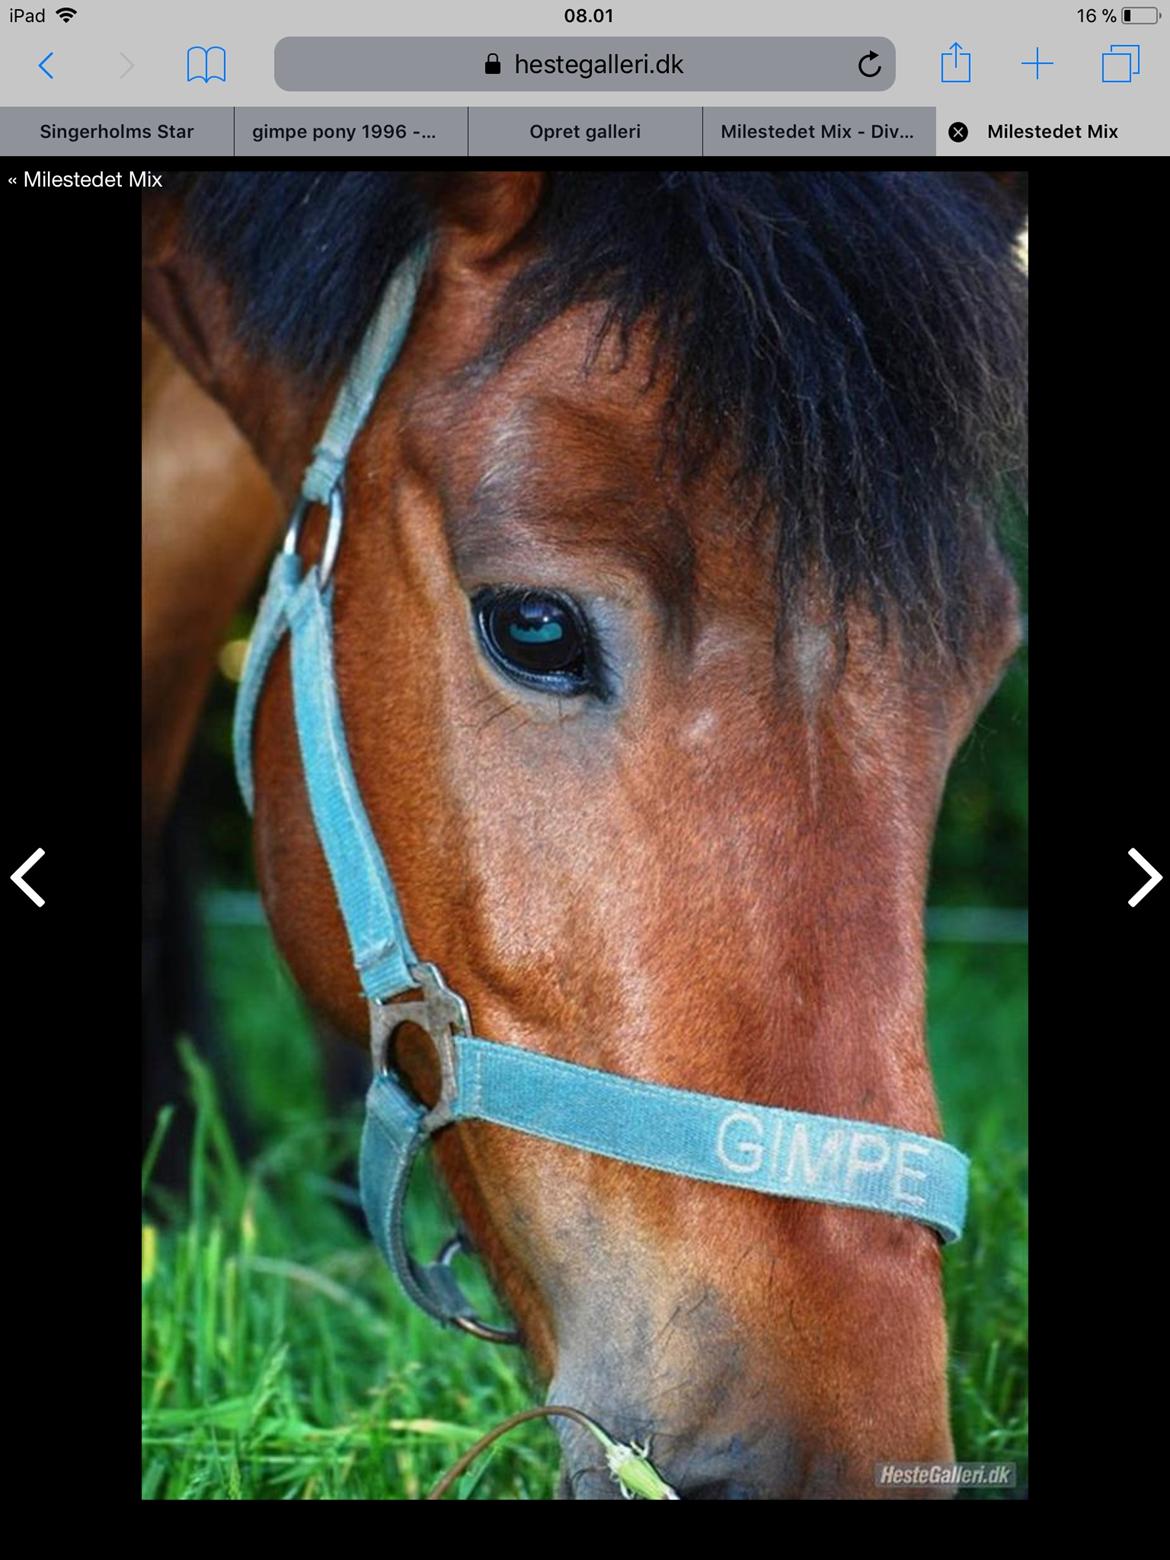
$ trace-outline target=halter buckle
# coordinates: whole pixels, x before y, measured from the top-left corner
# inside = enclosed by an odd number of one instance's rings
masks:
[[[413,1023],[426,1032],[435,1048],[440,1068],[440,1096],[420,1124],[427,1136],[453,1121],[458,1084],[455,1038],[471,1036],[471,1025],[467,1005],[461,997],[447,986],[437,966],[422,961],[410,967],[410,973],[422,995],[421,1000],[370,1002],[372,1064],[376,1074],[391,1074],[390,1047],[395,1032],[403,1023]]]

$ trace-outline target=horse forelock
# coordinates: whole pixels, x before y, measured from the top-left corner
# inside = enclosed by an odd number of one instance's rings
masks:
[[[468,367],[489,375],[559,316],[583,303],[601,303],[588,356],[621,364],[636,328],[649,326],[654,344],[652,374],[667,376],[664,426],[683,476],[701,476],[713,455],[734,452],[733,480],[746,502],[773,516],[772,554],[783,618],[790,620],[813,579],[831,604],[832,628],[842,641],[848,606],[859,601],[916,652],[964,659],[1000,601],[995,535],[999,521],[1016,511],[1023,485],[1026,399],[1025,280],[1014,253],[1020,218],[990,176],[938,173],[554,172],[523,242],[525,261],[499,303],[486,347]],[[193,242],[223,272],[234,297],[238,330],[246,345],[276,355],[298,379],[335,374],[352,354],[388,275],[436,219],[419,182],[408,173],[282,173],[194,176],[185,198],[185,221]]]

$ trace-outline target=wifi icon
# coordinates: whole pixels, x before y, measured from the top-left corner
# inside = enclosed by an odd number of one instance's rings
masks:
[[[77,12],[75,8],[71,7],[62,7],[56,10],[56,15],[64,22],[68,23],[76,16]]]

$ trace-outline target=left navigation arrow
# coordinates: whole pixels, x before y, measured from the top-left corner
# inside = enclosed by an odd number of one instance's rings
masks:
[[[49,51],[38,63],[37,68],[50,79],[55,79],[52,72],[46,68],[47,63],[53,56],[54,51]]]
[[[45,852],[43,848],[37,850],[25,860],[11,876],[11,881],[39,907],[43,906],[45,901],[24,879],[24,875],[44,856]]]

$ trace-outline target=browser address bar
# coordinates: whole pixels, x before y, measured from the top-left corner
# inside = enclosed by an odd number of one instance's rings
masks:
[[[277,85],[288,92],[606,91],[708,91],[881,92],[893,85],[896,67],[895,48],[887,37],[723,37],[567,39],[557,38],[284,37],[276,44],[274,68]]]

